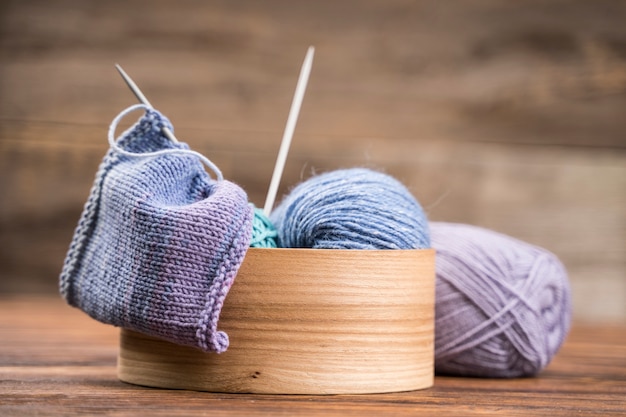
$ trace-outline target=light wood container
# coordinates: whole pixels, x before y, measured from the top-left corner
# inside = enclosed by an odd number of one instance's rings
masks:
[[[435,250],[327,250],[305,249],[260,249],[250,248],[223,307],[218,327],[230,336],[230,346],[225,353],[215,354],[177,345],[127,330],[122,330],[118,367],[119,378],[125,382],[154,387],[236,393],[296,394],[334,394],[379,393],[415,390],[432,386],[434,373],[434,348]]]

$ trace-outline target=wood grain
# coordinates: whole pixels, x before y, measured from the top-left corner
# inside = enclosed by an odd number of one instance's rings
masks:
[[[143,415],[166,416],[190,416],[194,415],[233,416],[301,415],[306,416],[427,416],[456,415],[479,416],[495,415],[518,416],[538,415],[563,416],[624,416],[626,409],[626,326],[575,324],[566,342],[551,364],[538,377],[505,380],[495,379],[461,378],[436,376],[433,388],[407,392],[370,395],[342,395],[320,396],[295,395],[221,394],[193,391],[146,388],[121,382],[116,376],[116,361],[119,339],[119,330],[94,321],[79,311],[66,306],[59,298],[18,296],[0,299],[0,412],[3,417],[103,415],[120,417]]]
[[[204,353],[199,350],[180,346],[122,329],[119,362],[119,379],[137,384],[166,388],[182,388],[220,392],[282,394],[343,394],[406,391],[430,387],[433,383],[434,365],[434,338],[435,254],[433,250],[372,251],[293,249],[252,249],[248,252],[222,310],[219,327],[229,335],[231,347],[223,354]]]
[[[0,292],[55,292],[63,259],[99,163],[107,148],[105,132],[113,116],[135,101],[112,65],[118,61],[136,80],[153,104],[172,120],[178,136],[219,165],[226,177],[242,186],[258,207],[264,202],[303,53],[310,44],[316,45],[316,58],[279,194],[316,172],[362,165],[386,171],[407,185],[434,220],[461,222],[487,227],[549,249],[565,262],[572,282],[577,320],[626,322],[626,117],[626,3],[612,0],[539,1],[469,0],[451,7],[443,2],[350,0],[331,2],[268,0],[210,1],[182,0],[173,5],[169,1],[25,0],[0,2],[0,245]]]

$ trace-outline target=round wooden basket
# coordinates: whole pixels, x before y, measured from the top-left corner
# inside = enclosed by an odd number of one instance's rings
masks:
[[[230,346],[225,353],[215,354],[177,345],[128,330],[122,330],[118,366],[119,379],[130,383],[154,387],[236,393],[297,394],[333,394],[378,393],[416,390],[432,386],[434,373],[434,314],[435,250],[361,250],[265,249],[250,248],[222,309],[219,328],[229,334]]]

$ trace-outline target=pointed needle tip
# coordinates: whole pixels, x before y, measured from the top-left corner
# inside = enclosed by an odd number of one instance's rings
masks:
[[[122,76],[123,78],[126,74],[125,72],[122,68],[118,63],[115,63],[114,65],[116,69]]]
[[[149,107],[152,108],[151,104],[144,95],[136,84],[132,79],[122,68],[119,64],[115,64],[115,66],[118,71],[127,85],[140,102]]]
[[[118,71],[127,85],[139,101],[146,106],[150,108],[154,108],[139,88],[134,82],[130,76],[124,71],[120,65],[116,63],[115,67]],[[163,134],[174,143],[179,143],[178,139],[174,135],[172,131],[168,128],[164,126],[162,129]]]

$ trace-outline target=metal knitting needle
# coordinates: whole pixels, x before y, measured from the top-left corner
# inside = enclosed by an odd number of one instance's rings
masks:
[[[310,46],[306,54],[300,73],[286,125],[278,155],[263,211],[266,216],[269,216],[273,207],[279,184],[283,171],[296,124],[311,70],[314,53],[314,47]]]
[[[116,68],[130,89],[140,102],[151,109],[154,108],[136,84],[131,78],[122,68],[119,64],[115,64]],[[180,143],[169,128],[163,125],[162,129],[162,133],[170,140],[175,143]]]

